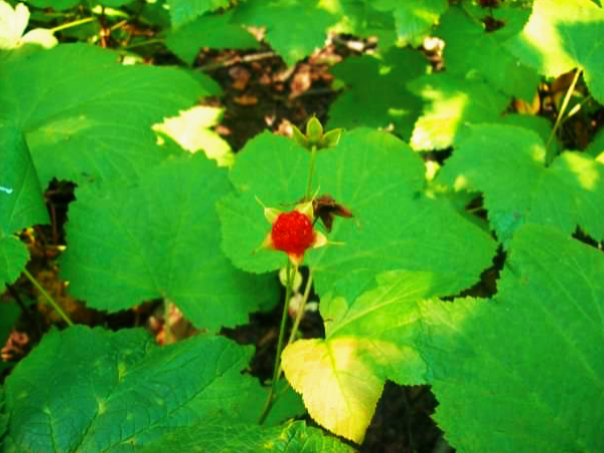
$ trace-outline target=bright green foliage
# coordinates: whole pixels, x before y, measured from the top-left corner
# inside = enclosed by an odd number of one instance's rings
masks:
[[[530,11],[518,8],[507,8],[503,6],[494,10],[495,16],[499,18],[501,10],[519,17],[505,17],[506,21],[512,22],[500,30],[492,32],[486,32],[483,24],[478,20],[483,18],[472,16],[469,10],[458,7],[451,8],[441,19],[440,26],[435,33],[445,41],[444,55],[447,71],[462,76],[477,73],[494,86],[509,95],[529,100],[533,100],[539,80],[537,73],[532,69],[522,64],[506,49],[505,44],[510,34],[509,28],[513,28],[514,23],[528,19]],[[486,14],[487,10],[478,9],[477,13]]]
[[[231,22],[232,16],[231,12],[223,14],[217,15],[204,15],[191,22],[184,25],[176,30],[170,31],[166,39],[167,46],[181,59],[188,64],[193,64],[197,55],[202,47],[220,48],[257,48],[259,44],[252,34],[239,25]]]
[[[323,46],[327,37],[326,32],[329,27],[335,23],[335,17],[327,11],[319,6],[317,0],[295,0],[289,1],[273,0],[269,1],[261,0],[250,0],[240,4],[235,11],[234,20],[242,25],[251,25],[261,27],[266,27],[266,40],[285,61],[289,66],[311,54],[315,49]]]
[[[210,128],[220,123],[222,117],[223,109],[206,106],[196,106],[189,110],[181,112],[179,116],[170,118],[166,118],[164,122],[153,126],[154,130],[167,135],[174,140],[184,149],[193,153],[200,151],[205,152],[206,156],[215,160],[222,166],[230,166],[234,161],[234,156],[227,142]]]
[[[321,430],[306,426],[305,422],[301,421],[293,422],[284,426],[267,429],[255,424],[233,424],[231,419],[225,418],[202,423],[170,434],[140,451],[145,453],[162,452],[169,450],[196,453],[257,453],[262,452],[293,453],[353,453],[354,449],[340,442],[335,438],[324,435]]]
[[[6,283],[12,283],[19,275],[23,269],[29,257],[28,249],[13,235],[22,229],[37,224],[45,224],[49,222],[41,186],[25,141],[22,132],[12,127],[4,127],[0,126],[0,272],[0,292],[3,291]]]
[[[6,382],[6,413],[10,416],[7,436],[4,440],[4,451],[128,451],[152,441],[171,431],[228,414],[236,422],[235,414],[255,380],[240,373],[251,357],[252,349],[242,347],[222,337],[199,336],[160,349],[144,330],[122,330],[117,333],[77,326],[62,332],[55,331],[45,337],[40,346],[18,365]]]
[[[219,8],[227,8],[229,5],[229,0],[168,0],[168,4],[170,8],[171,21],[174,28],[178,28],[183,25],[196,19],[200,16],[207,12],[215,10]]]
[[[248,276],[233,267],[220,250],[220,227],[214,204],[231,188],[225,173],[202,155],[195,155],[166,162],[145,174],[138,185],[129,187],[120,184],[106,185],[100,189],[93,186],[81,187],[76,193],[77,200],[70,208],[67,236],[68,247],[63,260],[63,274],[70,283],[69,291],[75,296],[85,300],[90,306],[113,312],[134,306],[148,299],[165,298],[174,302],[196,326],[214,331],[221,327],[245,323],[249,312],[257,309],[260,304],[274,297],[272,280]]]
[[[127,179],[136,178],[138,174],[166,158],[166,152],[156,145],[156,134],[151,130],[152,125],[191,106],[202,96],[207,94],[200,84],[185,73],[176,69],[145,66],[124,66],[117,63],[118,54],[105,50],[80,44],[65,44],[18,61],[0,62],[0,103],[3,107],[0,113],[0,121],[14,121],[24,132],[43,186],[53,178],[80,181],[91,176],[98,179],[122,178]]]
[[[385,0],[389,3],[392,3],[395,7],[393,11],[397,32],[399,40],[415,46],[420,45],[423,39],[429,34],[434,23],[439,20],[439,16],[445,12],[449,6],[447,0],[416,0],[412,2],[401,2],[394,0]]]
[[[585,150],[585,152],[595,158],[601,155],[604,151],[604,129],[601,129],[596,135],[588,146]]]
[[[497,122],[500,113],[507,107],[508,98],[501,94],[485,83],[457,78],[447,73],[434,75],[424,76],[409,83],[408,86],[411,91],[422,98],[426,102],[422,114],[416,122],[410,142],[411,147],[417,151],[441,150],[450,147],[466,125],[487,122]]]
[[[604,104],[604,11],[590,0],[535,0],[533,14],[523,32],[509,44],[510,51],[517,55],[521,61],[548,76],[558,76],[578,67],[584,70],[586,83],[595,99]]]
[[[392,12],[387,9],[386,11],[375,9],[373,1],[365,0],[343,0],[336,2],[332,2],[323,0],[322,4],[338,17],[339,21],[331,30],[340,33],[348,33],[362,37],[369,37],[373,36],[378,38],[380,48],[387,48],[396,43],[397,39],[396,25]]]
[[[302,394],[310,415],[319,423],[337,434],[361,444],[372,417],[386,378],[405,385],[416,385],[425,383],[426,367],[417,350],[415,343],[420,331],[420,322],[417,302],[422,299],[446,294],[458,287],[454,270],[447,273],[415,272],[396,272],[380,275],[378,288],[365,293],[353,302],[340,298],[329,298],[321,301],[321,314],[325,321],[326,339],[300,340],[287,347],[283,354],[283,366],[286,377],[294,388]]]
[[[321,194],[328,193],[354,213],[354,219],[337,219],[328,239],[345,243],[332,245],[308,252],[306,262],[313,270],[319,294],[325,294],[334,289],[351,300],[382,271],[401,269],[416,271],[456,272],[458,290],[471,285],[491,260],[495,246],[488,236],[458,216],[446,203],[425,197],[420,194],[424,184],[424,167],[422,161],[405,144],[389,134],[366,129],[358,129],[342,136],[338,146],[318,153],[318,185]],[[266,250],[255,252],[271,227],[264,218],[262,207],[254,200],[257,196],[266,206],[281,208],[280,203],[294,203],[303,196],[306,182],[307,152],[284,138],[265,135],[251,141],[238,157],[230,178],[241,194],[228,196],[220,205],[224,249],[235,265],[247,271],[264,272],[283,267],[286,258],[282,253]]]
[[[446,431],[449,442],[460,452],[481,452],[494,451],[528,453],[574,451],[599,452],[604,450],[604,439],[601,434],[604,427],[604,362],[602,358],[604,311],[604,256],[601,252],[569,238],[552,228],[531,225],[520,228],[510,246],[511,256],[498,285],[499,293],[491,300],[457,300],[453,303],[425,302],[421,304],[425,333],[424,356],[433,373],[432,387],[439,403],[435,417],[438,425]]]
[[[543,143],[547,142],[551,135],[552,129],[552,123],[547,118],[540,116],[521,114],[513,113],[515,114],[507,114],[500,118],[500,123],[509,125],[522,127],[536,132],[542,139]],[[562,150],[559,142],[555,136],[551,140],[550,147],[554,150],[553,155],[559,154]],[[471,134],[471,127],[468,133]]]
[[[396,132],[406,138],[410,137],[415,122],[421,111],[421,100],[406,89],[405,83],[425,73],[427,64],[421,53],[413,50],[393,48],[381,58],[367,55],[359,58],[350,58],[335,66],[331,73],[346,84],[346,90],[337,99],[331,108],[329,126],[351,128],[362,126],[380,128],[384,128],[393,123]]]
[[[531,131],[511,126],[495,125],[474,126],[468,138],[461,143],[442,170],[441,179],[458,190],[482,191],[490,221],[500,240],[506,245],[518,227],[526,222],[555,226],[569,236],[579,226],[598,241],[604,239],[604,217],[600,208],[604,203],[604,166],[587,155],[573,152],[566,152],[556,158],[549,168],[544,166],[545,148],[541,139]]]

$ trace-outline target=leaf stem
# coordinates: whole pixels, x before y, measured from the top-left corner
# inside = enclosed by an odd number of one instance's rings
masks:
[[[122,47],[124,49],[129,49],[133,48],[147,46],[145,45],[164,43],[164,39],[160,38],[156,38],[148,40],[132,44]]]
[[[73,326],[73,323],[57,303],[52,298],[46,291],[38,281],[31,275],[27,269],[24,269],[23,272],[28,279],[36,288],[48,302],[61,318],[65,321],[68,326]]]
[[[305,194],[305,200],[309,200],[312,195],[312,184],[314,176],[317,150],[317,146],[313,145],[311,151],[311,156],[310,156],[308,172],[307,183]]]
[[[567,91],[565,96],[555,123],[546,143],[546,165],[549,165],[553,159],[552,151],[550,151],[549,146],[554,138],[559,127],[564,113],[567,107],[573,92],[583,70],[578,69]]]
[[[259,418],[258,422],[261,426],[266,419],[270,411],[275,400],[275,395],[277,383],[280,375],[281,363],[281,352],[282,352],[288,315],[289,301],[291,297],[294,278],[293,276],[297,271],[297,269],[293,268],[289,258],[286,269],[287,280],[286,285],[286,295],[283,310],[277,347],[277,351],[274,365],[273,376],[270,389],[262,412]]]
[[[59,31],[78,26],[87,23],[91,22],[95,20],[95,17],[90,17],[82,19],[60,25],[48,30],[53,34]]]
[[[287,345],[291,344],[295,339],[300,322],[304,315],[305,309],[306,304],[309,296],[313,278],[312,271],[310,271],[308,279],[303,296],[302,302],[298,310],[290,335]]]

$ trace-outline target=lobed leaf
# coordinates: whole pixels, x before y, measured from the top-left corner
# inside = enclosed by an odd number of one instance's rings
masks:
[[[325,323],[326,334],[324,339],[300,340],[286,347],[282,356],[282,364],[285,375],[293,388],[302,394],[309,413],[313,419],[335,433],[358,443],[362,442],[366,430],[370,423],[386,379],[390,379],[402,385],[417,385],[425,383],[426,366],[417,350],[415,343],[421,330],[419,311],[417,302],[422,299],[446,294],[456,287],[455,273],[408,272],[402,271],[381,275],[378,279],[378,288],[365,293],[354,301],[348,301],[342,298],[329,298],[321,300],[321,313]]]
[[[532,14],[528,23],[521,34],[509,42],[508,47],[523,63],[533,67],[542,74],[555,77],[577,68],[584,70],[586,83],[595,99],[604,104],[604,11],[591,0],[535,0]]]
[[[439,402],[434,419],[445,431],[450,444],[459,452],[492,451],[532,452],[539,451],[601,451],[604,447],[601,433],[604,428],[604,365],[598,345],[604,341],[604,286],[600,277],[604,271],[604,255],[600,251],[582,244],[547,226],[527,225],[520,228],[510,244],[510,260],[498,285],[499,293],[491,300],[457,300],[453,303],[423,302],[421,308],[425,331],[423,355],[432,371],[432,388]]]
[[[338,294],[352,300],[371,284],[376,275],[384,271],[399,269],[413,271],[446,272],[456,269],[458,291],[471,285],[483,269],[488,266],[495,251],[495,244],[486,234],[460,217],[447,203],[420,195],[424,185],[424,164],[403,142],[386,133],[363,128],[343,135],[337,147],[318,153],[316,186],[322,194],[329,194],[352,211],[353,219],[337,219],[329,239],[344,245],[332,245],[307,252],[306,262],[313,271],[317,290],[322,296],[337,288]],[[288,202],[293,206],[303,195],[306,184],[307,152],[291,141],[266,134],[251,141],[237,157],[230,177],[239,193],[228,196],[219,205],[225,252],[237,267],[250,272],[266,272],[283,267],[286,257],[281,253],[264,250],[256,252],[270,228],[263,215],[263,210],[254,197],[258,197],[266,206],[286,209]]]
[[[5,285],[14,282],[20,274],[29,258],[29,253],[26,247],[14,235],[22,229],[37,224],[44,224],[49,223],[48,215],[41,186],[22,132],[13,127],[0,124],[0,183],[0,294],[4,289]]]
[[[222,8],[228,8],[230,4],[229,0],[168,0],[169,9],[173,28],[177,28],[196,19],[200,16],[207,12]]]
[[[17,366],[6,382],[4,412],[9,416],[3,451],[130,451],[146,445],[168,433],[199,423],[230,415],[233,421],[239,420],[235,414],[255,380],[241,374],[253,352],[222,337],[198,336],[160,349],[143,330],[122,330],[116,333],[77,325],[62,332],[52,331],[33,352]]]
[[[545,148],[542,139],[531,131],[513,126],[495,125],[479,125],[471,128],[470,133],[460,144],[451,158],[447,161],[440,174],[441,180],[458,190],[483,191],[491,225],[505,246],[521,224],[530,223],[554,226],[567,235],[572,234],[578,226],[597,240],[604,240],[604,218],[599,208],[604,202],[604,166],[586,154],[566,152],[557,157],[549,168],[544,166]]]
[[[128,186],[120,183],[108,184],[103,187],[85,186],[76,191],[77,201],[70,206],[67,239],[68,246],[62,261],[62,273],[70,283],[69,290],[74,296],[86,300],[90,306],[112,312],[132,307],[148,299],[164,298],[174,302],[197,327],[216,330],[223,326],[232,326],[246,322],[249,312],[257,310],[262,303],[272,299],[275,288],[271,279],[252,277],[234,268],[220,250],[220,228],[214,202],[232,188],[225,173],[202,155],[196,154],[165,162],[142,176],[139,184]]]
[[[118,54],[99,48],[78,44],[65,44],[17,61],[0,61],[0,104],[4,107],[0,112],[0,121],[12,121],[25,132],[43,187],[53,178],[73,180],[79,182],[90,178],[103,179],[121,178],[126,180],[135,178],[146,169],[156,165],[167,157],[167,152],[158,147],[152,125],[193,105],[198,98],[209,93],[202,86],[187,74],[176,69],[145,66],[124,66],[117,62]]]

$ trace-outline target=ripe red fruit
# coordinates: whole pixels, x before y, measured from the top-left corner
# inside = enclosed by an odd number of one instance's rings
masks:
[[[271,234],[271,238],[274,249],[286,252],[289,255],[293,255],[298,257],[302,257],[305,251],[313,246],[315,242],[315,232],[313,228],[312,220],[301,212],[295,210],[290,212],[280,213],[272,226]]]

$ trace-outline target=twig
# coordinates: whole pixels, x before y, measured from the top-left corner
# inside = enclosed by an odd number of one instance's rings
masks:
[[[35,278],[31,275],[27,269],[24,269],[23,272],[28,279],[38,290],[53,308],[62,319],[66,322],[68,326],[73,326],[73,323],[57,303],[52,298]]]
[[[275,57],[276,53],[272,51],[258,53],[242,56],[237,56],[231,59],[222,62],[216,63],[211,63],[198,68],[202,71],[212,71],[221,68],[244,62],[246,63],[256,61],[263,59]]]

